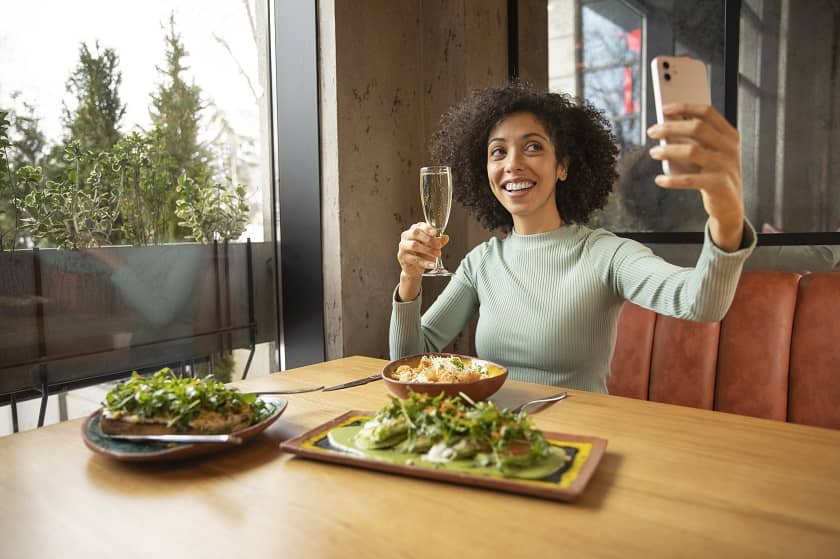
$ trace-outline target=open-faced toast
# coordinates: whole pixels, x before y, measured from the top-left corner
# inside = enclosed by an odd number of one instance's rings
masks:
[[[129,434],[144,435],[167,434],[211,434],[230,433],[246,427],[262,419],[264,412],[264,403],[251,394],[243,394],[211,378],[198,379],[178,377],[168,369],[162,369],[146,379],[135,372],[130,379],[120,383],[106,395],[100,419],[100,428],[104,434]]]

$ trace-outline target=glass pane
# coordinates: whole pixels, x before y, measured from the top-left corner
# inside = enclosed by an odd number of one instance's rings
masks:
[[[840,231],[840,159],[836,145],[838,134],[837,106],[840,93],[834,78],[837,72],[837,28],[835,19],[827,17],[822,3],[770,0],[752,0],[743,3],[741,9],[741,42],[739,51],[738,102],[738,127],[742,137],[744,185],[747,215],[761,232],[770,233],[831,232]]]
[[[122,375],[131,370],[187,363],[223,378],[242,375],[250,343],[274,340],[275,305],[272,272],[274,249],[269,229],[270,191],[268,93],[268,1],[208,2],[193,0],[134,2],[45,0],[4,4],[3,21],[16,23],[0,29],[0,109],[6,116],[0,130],[0,186],[0,395],[37,386],[45,379],[51,387],[93,384],[99,377]],[[258,355],[255,362],[268,373],[270,361]],[[249,336],[251,320],[259,324],[257,339]],[[255,316],[248,316],[251,297]]]
[[[134,132],[137,136],[132,147],[144,144],[157,157],[171,159],[168,164],[142,168],[141,188],[153,188],[145,172],[164,171],[167,192],[161,196],[170,215],[161,217],[162,223],[144,223],[146,236],[159,243],[189,239],[197,233],[180,224],[175,212],[175,182],[184,171],[195,182],[219,183],[226,192],[243,183],[248,207],[242,227],[232,228],[233,239],[249,237],[254,241],[264,240],[263,213],[267,167],[265,120],[260,118],[265,102],[264,55],[266,40],[265,8],[261,2],[202,2],[194,0],[175,0],[167,2],[116,3],[105,0],[46,0],[39,2],[14,2],[4,7],[4,20],[21,24],[4,26],[0,39],[0,108],[11,110],[9,134],[13,143],[8,153],[14,171],[25,163],[41,165],[48,179],[66,180],[67,162],[62,160],[63,150],[72,139],[80,142],[82,149],[114,155],[116,146]],[[123,232],[115,227],[101,244],[130,244],[136,232]],[[56,240],[26,234],[26,242],[47,246]],[[120,182],[103,166],[103,181]],[[124,201],[123,214],[131,213],[130,201]],[[92,165],[82,164],[83,172],[92,171]]]
[[[642,17],[620,0],[603,0],[582,5],[583,97],[604,111],[607,117],[612,121],[619,146],[624,149],[642,142],[640,126],[641,96],[640,80]]]
[[[626,0],[549,0],[549,83],[552,90],[578,95],[602,110],[612,123],[620,151],[618,168],[619,178],[606,207],[593,215],[590,224],[619,232],[652,231],[701,231],[707,217],[697,192],[669,191],[657,187],[652,180],[661,172],[660,163],[651,159],[646,151],[652,144],[646,139],[645,130],[655,122],[655,111],[648,73],[649,60],[658,55],[687,55],[707,61],[711,83],[713,104],[723,112],[723,0],[707,0],[696,2],[659,1],[656,8],[647,8],[645,3]]]

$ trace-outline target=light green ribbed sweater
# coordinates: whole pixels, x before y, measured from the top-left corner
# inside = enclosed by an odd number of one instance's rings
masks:
[[[697,321],[717,321],[723,317],[732,301],[743,264],[755,245],[755,231],[746,222],[741,250],[725,254],[711,242],[707,225],[705,243],[695,268],[682,268],[669,264],[637,242],[579,225],[568,225],[553,231],[531,235],[511,234],[502,240],[492,239],[476,247],[465,256],[446,288],[421,318],[421,296],[409,302],[399,302],[394,293],[389,341],[392,360],[410,354],[441,350],[459,334],[476,312],[480,312],[475,339],[477,356],[506,365],[513,379],[605,393],[621,303],[626,299],[658,313]]]

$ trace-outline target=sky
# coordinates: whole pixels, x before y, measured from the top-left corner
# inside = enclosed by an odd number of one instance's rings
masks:
[[[212,2],[192,0],[77,0],[70,2],[63,0],[0,0],[0,103],[7,102],[12,91],[21,90],[23,99],[36,105],[44,128],[50,138],[60,134],[61,103],[67,96],[65,84],[77,62],[80,43],[85,42],[92,49],[97,39],[101,46],[115,49],[119,57],[123,78],[120,94],[127,107],[124,132],[136,124],[148,125],[149,96],[160,79],[156,67],[164,64],[164,35],[170,12],[175,14],[176,28],[189,54],[185,61],[190,67],[187,73],[202,89],[205,96],[224,109],[236,126],[255,126],[257,110],[253,97],[233,58],[213,37],[214,33],[226,40],[240,63],[255,85],[258,81],[256,51],[242,0],[219,0]]]
[[[97,39],[101,48],[113,48],[119,57],[123,80],[119,92],[126,109],[121,131],[128,132],[136,126],[148,127],[150,95],[161,80],[156,66],[165,66],[164,36],[167,30],[170,13],[174,13],[176,28],[188,53],[186,78],[201,88],[204,99],[217,104],[240,135],[257,138],[259,134],[258,107],[246,80],[240,73],[237,60],[260,94],[257,67],[257,50],[251,31],[244,2],[248,2],[253,10],[254,0],[34,0],[0,0],[0,106],[9,106],[12,92],[21,91],[20,99],[36,106],[36,113],[49,142],[56,142],[61,136],[62,101],[72,102],[65,85],[78,60],[80,43],[85,42],[93,52]],[[214,32],[228,43],[236,59],[213,37]]]

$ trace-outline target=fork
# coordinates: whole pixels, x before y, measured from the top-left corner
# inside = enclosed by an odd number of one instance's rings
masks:
[[[567,397],[567,392],[561,392],[549,396],[524,402],[511,410],[514,413],[518,413],[524,411],[525,409],[537,404],[547,404],[556,402],[563,399]]]

